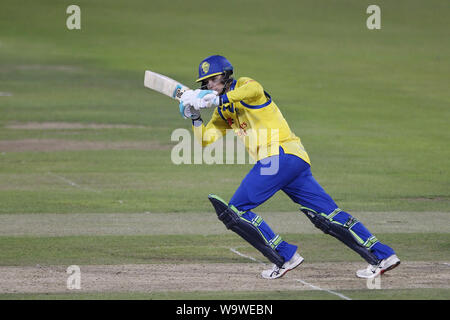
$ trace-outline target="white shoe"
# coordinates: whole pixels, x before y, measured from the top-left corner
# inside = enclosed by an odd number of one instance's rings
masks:
[[[381,262],[377,265],[370,265],[365,269],[361,269],[356,272],[357,277],[362,278],[369,279],[377,277],[379,275],[381,275],[387,271],[391,270],[398,266],[400,263],[400,259],[394,254],[389,257],[380,261]]]
[[[261,275],[262,275],[263,278],[268,279],[274,279],[282,277],[284,274],[291,270],[295,268],[303,262],[304,258],[302,257],[297,253],[294,254],[294,255],[289,261],[285,262],[281,268],[277,267],[274,263],[272,269],[262,271]]]

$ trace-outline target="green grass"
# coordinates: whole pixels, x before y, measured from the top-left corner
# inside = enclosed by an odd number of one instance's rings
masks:
[[[240,252],[256,257],[261,261],[265,261],[264,257],[236,235],[232,234],[225,235],[166,235],[132,236],[78,236],[56,237],[0,237],[0,265],[41,265],[128,264],[173,263],[246,263],[251,261],[232,253],[229,248],[239,248]],[[392,245],[400,257],[407,261],[450,261],[450,235],[429,233],[423,234],[413,234],[381,234],[377,235],[382,242]],[[330,262],[362,261],[358,255],[331,237],[320,234],[309,235],[293,234],[287,234],[282,237],[292,243],[299,245],[301,251],[309,262]]]
[[[250,291],[252,292],[175,292],[139,293],[121,293],[117,292],[109,293],[72,293],[50,294],[0,294],[0,300],[111,300],[202,300],[265,300],[340,300],[341,298],[328,292],[307,290],[303,291],[278,291],[274,293]],[[338,292],[353,300],[448,300],[450,297],[450,289],[421,289],[413,289],[397,290],[393,289],[385,290],[368,290],[364,291],[344,290]]]
[[[236,77],[249,76],[257,79],[272,96],[293,130],[301,139],[311,158],[314,176],[343,210],[369,212],[450,212],[449,139],[448,120],[450,116],[448,19],[450,8],[445,0],[377,1],[381,8],[382,30],[371,31],[366,28],[366,8],[373,2],[356,0],[334,1],[240,1],[214,2],[206,0],[190,1],[137,0],[128,2],[114,0],[80,1],[82,30],[70,31],[66,28],[66,8],[72,1],[5,0],[0,11],[0,91],[11,95],[0,95],[0,142],[30,139],[54,140],[62,144],[90,142],[103,143],[152,142],[156,148],[145,150],[93,150],[14,152],[0,144],[0,214],[180,212],[212,212],[206,194],[215,193],[228,200],[252,165],[176,165],[171,162],[172,133],[175,128],[190,129],[190,123],[180,117],[176,102],[143,87],[144,70],[149,69],[165,74],[193,87],[198,63],[210,54],[223,54],[234,64]],[[249,262],[229,251],[229,246],[238,246],[242,252],[252,255],[256,252],[233,234],[208,236],[186,235],[35,237],[0,237],[0,265],[159,263],[178,261],[189,262]],[[405,261],[449,261],[449,233],[426,233],[382,233],[377,235],[381,240],[392,244]],[[264,299],[266,293],[163,293],[128,293],[49,295],[1,295],[9,299],[104,299],[160,299],[211,298]],[[317,234],[291,234],[284,238],[299,244],[311,262],[330,261],[358,261],[359,257],[329,237]],[[352,298],[383,299],[440,299],[448,297],[448,289],[419,289],[345,292]],[[29,130],[7,128],[10,124],[28,122],[62,122],[139,125],[126,129],[73,129]],[[296,211],[298,206],[281,192],[256,209],[262,212]],[[334,299],[328,293],[314,292],[278,292],[278,299]],[[212,110],[201,113],[207,121]]]
[[[358,1],[333,2],[291,1],[283,5],[228,2],[229,7],[237,6],[239,10],[221,10],[221,21],[228,21],[226,28],[211,13],[220,5],[206,1],[187,2],[135,1],[129,6],[117,1],[78,2],[82,12],[82,30],[68,31],[65,26],[67,1],[53,2],[8,1],[0,14],[0,86],[2,91],[13,93],[11,97],[0,97],[0,138],[6,140],[37,138],[85,141],[156,141],[169,149],[148,152],[114,151],[99,152],[9,153],[1,154],[0,193],[1,212],[117,212],[112,200],[117,195],[107,190],[97,200],[74,189],[74,197],[87,199],[69,203],[73,193],[43,192],[31,175],[28,190],[14,190],[12,195],[5,183],[12,178],[4,174],[44,172],[51,166],[63,175],[72,172],[90,184],[89,170],[104,171],[104,178],[97,181],[99,189],[109,189],[115,171],[129,172],[139,176],[139,183],[145,191],[133,187],[125,180],[121,188],[129,206],[120,207],[123,212],[156,211],[204,211],[208,206],[205,196],[209,189],[229,199],[250,166],[176,166],[170,162],[170,135],[174,128],[189,128],[189,123],[179,116],[175,102],[142,87],[143,70],[150,69],[164,73],[192,86],[198,62],[208,54],[218,52],[228,56],[235,66],[237,76],[251,76],[259,80],[272,95],[295,133],[300,136],[312,159],[313,172],[318,180],[343,208],[362,211],[439,211],[448,210],[450,203],[448,161],[449,156],[447,120],[449,116],[448,72],[450,47],[445,39],[447,5],[442,1],[413,1],[379,2],[382,12],[382,30],[370,31],[365,27],[367,3]],[[143,129],[93,130],[16,130],[4,128],[9,122],[50,121],[143,125]],[[262,206],[261,210],[292,210],[292,205],[284,195]],[[161,184],[189,181],[190,185],[163,192],[146,191],[156,182]],[[196,178],[206,184],[204,188],[195,183]],[[24,197],[30,205],[23,208]],[[182,194],[190,194],[188,203]]]
[[[0,156],[0,203],[0,213],[27,212],[31,213],[112,212],[204,212],[212,210],[205,196],[210,193],[217,193],[227,200],[231,197],[245,175],[252,165],[175,165],[170,162],[170,150],[100,150],[96,151],[26,152],[6,153]],[[436,177],[413,174],[386,174],[386,168],[361,164],[366,160],[349,160],[347,165],[336,160],[334,165],[349,168],[345,175],[343,170],[329,171],[327,165],[313,164],[313,171],[319,173],[315,176],[341,208],[351,211],[447,211],[450,203],[444,182],[440,183]],[[281,192],[257,209],[261,211],[288,211],[297,210],[297,205]],[[75,187],[63,179],[68,179],[79,186]],[[325,170],[316,170],[316,166]],[[420,189],[415,183],[420,182]],[[25,204],[22,199],[28,200]]]

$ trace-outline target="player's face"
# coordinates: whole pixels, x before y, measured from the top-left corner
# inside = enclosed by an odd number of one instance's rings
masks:
[[[209,78],[204,81],[206,81],[207,89],[216,91],[220,93],[224,88],[223,79],[223,75],[216,75],[216,76]]]

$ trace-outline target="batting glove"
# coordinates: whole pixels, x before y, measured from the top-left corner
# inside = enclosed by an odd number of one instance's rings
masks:
[[[183,102],[184,101],[180,101],[179,107],[180,113],[185,119],[189,118],[194,121],[201,119],[200,111],[194,109],[192,105],[185,106]]]
[[[193,102],[193,107],[197,110],[208,108],[212,107],[211,101],[215,99],[217,96],[217,92],[212,90],[201,90],[201,91]]]
[[[183,104],[185,106],[192,106],[194,102],[201,90],[199,89],[195,90],[188,90],[184,92],[180,98],[180,100]]]
[[[223,104],[222,97],[218,95],[216,95],[213,99],[209,101],[209,107],[217,107]]]

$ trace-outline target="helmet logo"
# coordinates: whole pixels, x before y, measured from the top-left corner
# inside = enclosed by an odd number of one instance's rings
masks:
[[[210,66],[210,64],[209,63],[205,61],[201,66],[202,70],[204,74],[208,73]]]

